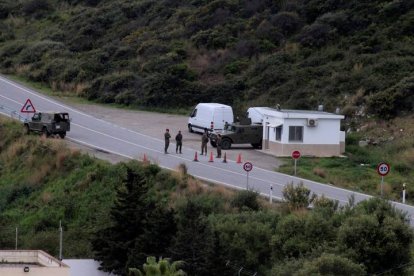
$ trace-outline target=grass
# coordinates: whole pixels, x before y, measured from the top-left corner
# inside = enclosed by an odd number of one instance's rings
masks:
[[[392,200],[400,201],[403,182],[407,184],[407,201],[414,204],[414,199],[409,196],[414,194],[414,171],[411,169],[414,164],[414,144],[411,137],[414,133],[414,126],[411,125],[412,117],[410,117],[401,118],[389,123],[385,123],[381,121],[369,121],[365,123],[370,126],[361,132],[349,134],[347,138],[348,142],[345,157],[318,158],[304,157],[300,158],[297,163],[297,175],[300,177],[356,191],[378,196],[381,194],[381,178],[376,171],[377,165],[381,162],[386,162],[390,164],[391,168],[390,173],[384,177],[384,188],[385,196]],[[294,168],[294,164],[291,159],[286,158],[283,165],[278,169],[282,173],[293,174]],[[365,138],[372,139],[380,143],[376,145],[370,145],[363,147],[358,146],[358,141]]]

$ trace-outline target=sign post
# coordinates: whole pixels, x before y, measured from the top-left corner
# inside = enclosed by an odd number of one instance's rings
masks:
[[[270,189],[270,191],[269,202],[272,203],[272,197],[273,187],[271,184]]]
[[[243,169],[247,172],[247,176],[246,189],[249,190],[249,183],[248,185],[249,179],[249,172],[252,170],[253,166],[251,162],[245,162],[243,165]]]
[[[385,176],[389,173],[390,169],[390,168],[389,164],[385,163],[386,162],[382,162],[378,164],[377,169],[378,174],[381,176],[381,197],[383,197],[383,188],[384,176]]]
[[[407,184],[403,183],[403,188],[402,199],[402,203],[405,204],[406,190],[406,185]]]
[[[302,156],[301,155],[300,151],[296,150],[294,151],[293,151],[291,155],[294,160],[294,174],[296,177],[297,159],[298,159]]]

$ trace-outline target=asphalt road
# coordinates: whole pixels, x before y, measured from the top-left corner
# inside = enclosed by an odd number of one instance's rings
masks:
[[[276,199],[282,199],[282,189],[288,183],[297,184],[301,182],[317,195],[324,195],[328,198],[338,200],[341,205],[347,203],[352,194],[357,202],[371,197],[363,194],[279,173],[254,166],[248,177],[242,165],[230,160],[226,163],[216,160],[208,162],[210,156],[198,156],[200,162],[193,162],[195,150],[184,146],[182,155],[175,155],[175,144],[171,142],[169,151],[174,154],[163,154],[164,141],[153,137],[97,118],[63,103],[50,98],[0,76],[0,113],[9,116],[16,116],[4,107],[20,111],[26,100],[30,98],[37,111],[50,111],[69,112],[72,119],[71,130],[67,135],[67,139],[78,144],[132,159],[142,159],[145,154],[149,160],[158,164],[162,167],[175,170],[182,163],[186,164],[189,173],[200,179],[238,189],[244,189],[248,187],[268,197],[272,188],[272,196]],[[410,217],[410,222],[414,227],[414,207],[394,202],[396,207],[406,212]],[[28,115],[21,114],[24,118]]]

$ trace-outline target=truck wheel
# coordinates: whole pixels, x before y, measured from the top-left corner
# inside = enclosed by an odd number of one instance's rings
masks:
[[[50,136],[50,134],[46,127],[43,127],[42,132],[42,136],[43,134],[46,138]]]
[[[259,149],[263,146],[262,145],[261,143],[252,143],[251,145],[254,147],[252,148]]]
[[[222,140],[222,149],[226,150],[231,148],[231,143],[230,139],[223,138],[225,139]]]
[[[25,127],[25,132],[26,134],[30,134],[30,130],[29,125],[26,124]]]
[[[192,125],[190,124],[188,124],[188,129],[190,133],[193,133],[194,132],[192,128]]]
[[[59,133],[60,138],[63,139],[65,138],[66,134],[66,132],[62,133]]]

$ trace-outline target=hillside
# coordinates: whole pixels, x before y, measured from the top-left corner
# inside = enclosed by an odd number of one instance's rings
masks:
[[[0,72],[19,75],[34,81],[47,84],[57,93],[70,94],[105,103],[115,103],[137,107],[174,109],[193,105],[198,102],[219,102],[232,104],[239,112],[252,105],[274,105],[278,103],[285,108],[313,108],[322,103],[329,112],[339,106],[345,115],[372,114],[385,118],[413,112],[414,102],[414,53],[412,46],[414,19],[414,2],[409,0],[375,0],[371,1],[345,0],[326,1],[322,0],[271,1],[267,0],[215,0],[156,1],[98,0],[26,0],[22,1],[2,0],[0,4]]]
[[[22,125],[0,116],[0,249],[15,248],[15,227],[18,227],[18,248],[31,249],[42,249],[56,256],[58,252],[59,220],[63,227],[63,258],[95,258],[101,261],[103,269],[124,275],[127,267],[141,267],[147,256],[161,256],[185,261],[183,269],[190,275],[236,275],[243,266],[242,275],[252,275],[256,272],[261,275],[369,275],[384,273],[388,275],[412,275],[412,249],[414,233],[407,223],[405,216],[385,201],[376,198],[357,204],[351,202],[343,208],[323,197],[314,199],[304,186],[288,186],[283,192],[287,202],[269,204],[250,191],[233,191],[217,186],[210,186],[200,183],[187,174],[185,164],[173,172],[163,170],[156,165],[134,161],[112,165],[67,148],[60,139],[45,139],[37,135],[24,135]],[[314,206],[313,211],[306,208],[311,201]]]

